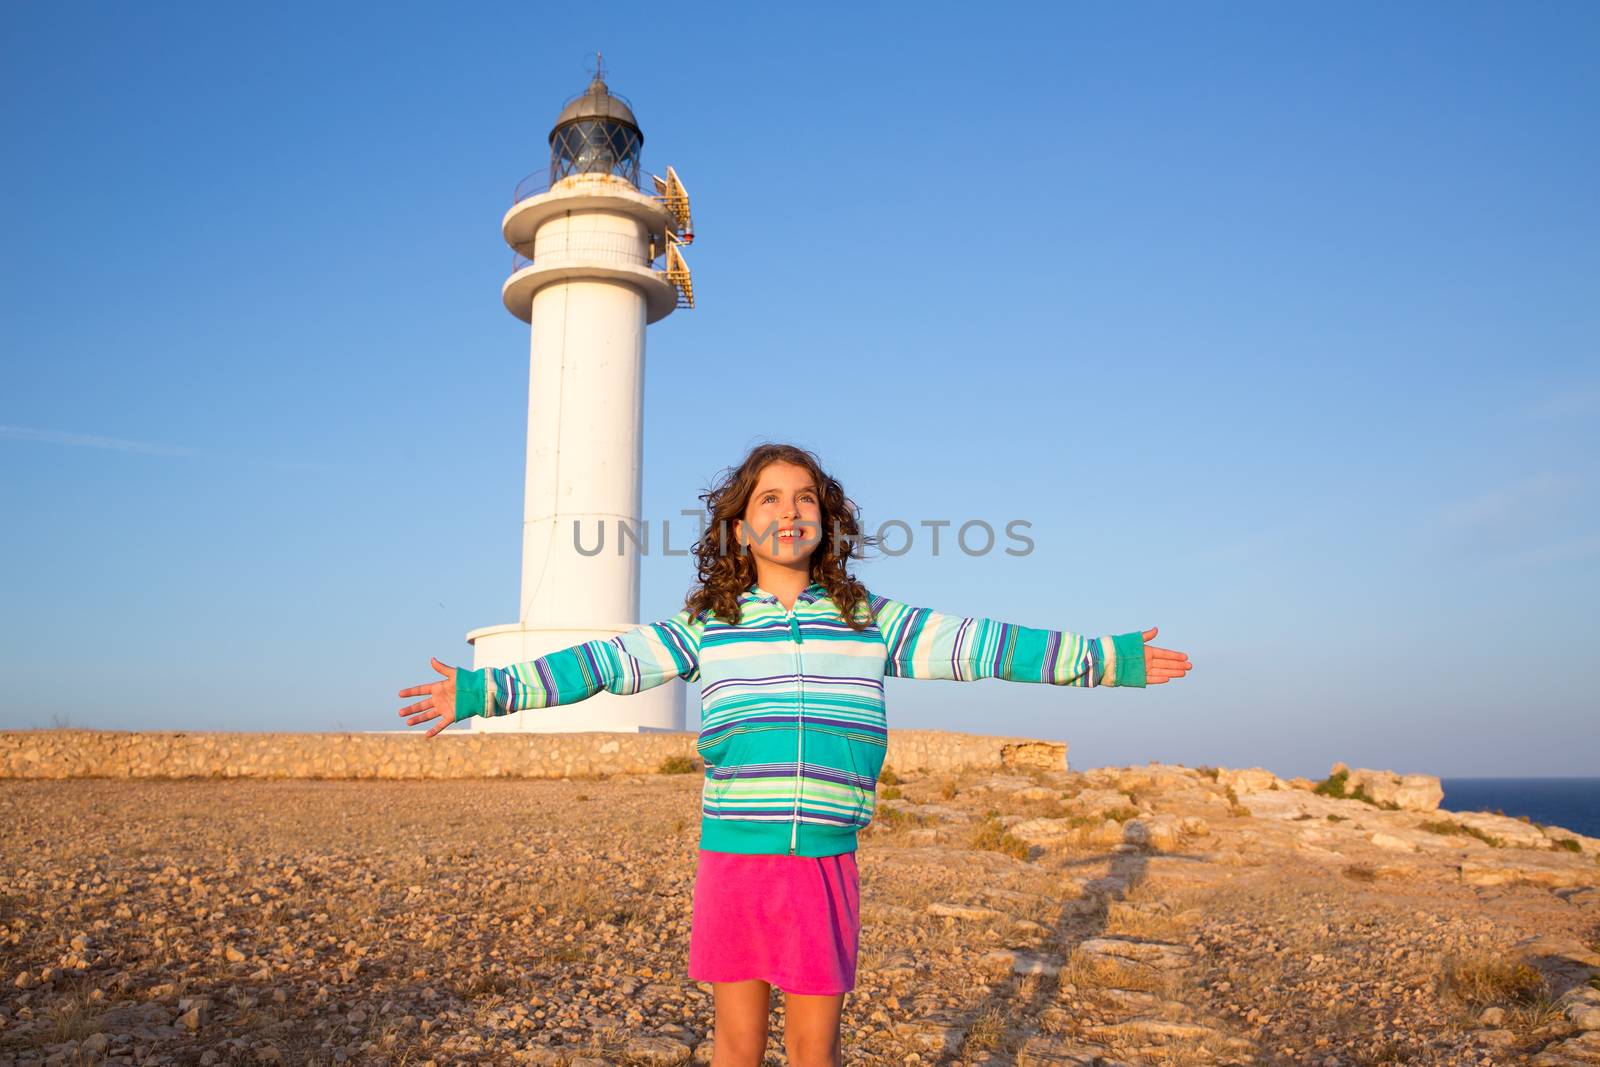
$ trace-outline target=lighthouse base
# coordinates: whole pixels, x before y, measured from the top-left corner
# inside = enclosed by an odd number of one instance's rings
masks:
[[[490,719],[474,717],[467,721],[472,732],[574,732],[595,731],[636,732],[685,730],[686,684],[676,679],[628,697],[602,691],[578,703],[524,711]],[[614,637],[633,629],[639,624],[619,624],[613,627],[574,629],[524,627],[520,623],[475,629],[465,636],[474,649],[474,669],[507,667],[594,639]]]

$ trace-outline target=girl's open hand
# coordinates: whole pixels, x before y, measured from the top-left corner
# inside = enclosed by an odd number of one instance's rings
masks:
[[[1183,677],[1192,666],[1186,653],[1145,644],[1144,651],[1146,662],[1146,685],[1151,685],[1164,683],[1172,679]],[[1143,641],[1148,642],[1159,632],[1157,626],[1142,632]]]
[[[423,696],[425,699],[401,709],[398,714],[402,717],[414,716],[408,720],[407,725],[415,725],[436,718],[442,718],[441,722],[427,731],[427,737],[432,737],[455,721],[456,677],[457,668],[445,665],[436,658],[431,658],[430,662],[434,669],[445,676],[442,681],[414,686],[399,691],[399,697]]]

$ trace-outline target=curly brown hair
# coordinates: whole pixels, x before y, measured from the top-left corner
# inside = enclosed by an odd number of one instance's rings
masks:
[[[821,495],[821,537],[809,560],[810,579],[823,585],[849,627],[856,630],[864,629],[872,619],[865,586],[848,572],[848,560],[862,558],[864,548],[877,540],[862,533],[859,512],[838,481],[826,473],[814,453],[794,445],[768,442],[755,446],[739,465],[725,469],[716,484],[699,496],[708,511],[702,536],[691,548],[697,562],[698,584],[688,595],[684,606],[693,616],[707,610],[726,623],[737,624],[741,614],[737,599],[757,579],[754,562],[731,536],[734,520],[742,520],[762,470],[774,462],[788,462],[807,469]]]

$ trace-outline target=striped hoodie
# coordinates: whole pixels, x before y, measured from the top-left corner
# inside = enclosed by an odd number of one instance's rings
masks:
[[[787,611],[774,596],[754,584],[738,597],[742,618],[732,625],[705,611],[691,617],[686,609],[669,619],[573,646],[512,667],[457,671],[456,720],[477,714],[489,717],[574,703],[604,690],[625,696],[680,678],[702,685],[702,707],[697,749],[704,760],[700,847],[712,851],[821,857],[854,850],[858,831],[871,823],[887,740],[885,677],[969,681],[988,678],[1069,686],[1145,686],[1144,643],[1140,632],[1095,638],[979,618],[948,615],[867,593],[873,620],[863,631],[851,630],[821,584],[813,581]]]

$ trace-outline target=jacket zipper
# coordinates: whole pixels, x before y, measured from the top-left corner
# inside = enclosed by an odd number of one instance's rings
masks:
[[[797,708],[797,759],[794,806],[789,855],[793,856],[796,852],[803,757],[803,672],[800,646],[803,642],[793,608],[789,608],[787,614],[795,661],[798,703]]]

